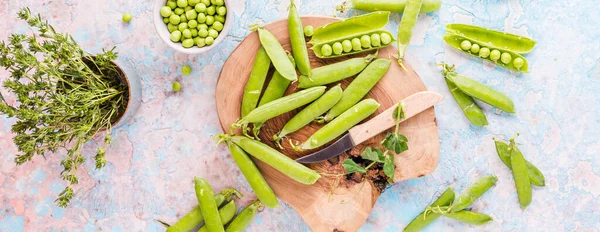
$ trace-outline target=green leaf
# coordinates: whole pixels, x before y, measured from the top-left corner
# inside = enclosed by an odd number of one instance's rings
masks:
[[[379,149],[370,147],[367,147],[360,156],[364,159],[378,162],[383,163],[385,159],[383,152]]]
[[[391,153],[386,156],[383,168],[384,174],[385,174],[389,177],[388,182],[392,183],[394,178],[394,172],[395,168],[394,159],[394,154],[391,154]]]
[[[394,153],[399,154],[407,150],[408,150],[408,143],[407,145],[408,139],[404,136],[400,134],[390,133],[388,134],[387,134],[385,139],[381,142],[381,145],[385,147],[387,149],[394,152]]]
[[[404,106],[402,102],[401,101],[398,103],[398,107],[394,110],[393,115],[394,119],[401,120],[405,118]]]
[[[366,173],[366,169],[362,167],[349,158],[347,158],[343,163],[342,165],[345,169],[348,174],[356,172],[365,173]]]

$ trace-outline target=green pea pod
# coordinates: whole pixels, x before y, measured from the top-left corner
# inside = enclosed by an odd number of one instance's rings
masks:
[[[476,181],[473,185],[466,189],[454,202],[451,207],[451,212],[457,212],[463,210],[471,205],[474,201],[480,197],[496,183],[497,177],[489,175],[491,176],[485,176]]]
[[[448,213],[449,214],[444,214],[444,216],[458,221],[472,225],[484,225],[494,220],[491,216],[484,214],[481,213],[464,210],[461,211]]]
[[[510,98],[502,93],[495,90],[481,83],[467,77],[461,76],[457,74],[453,71],[455,67],[444,64],[444,69],[449,71],[444,76],[452,82],[464,93],[472,97],[480,100],[495,107],[507,112],[511,113],[515,113],[514,104]]]
[[[431,213],[427,215],[426,214],[425,210],[416,217],[404,228],[403,232],[417,232],[422,230],[429,225],[439,218],[442,215],[438,213]],[[441,194],[439,198],[430,205],[430,207],[449,206],[453,202],[455,197],[455,193],[452,188],[449,188]]]
[[[302,22],[299,15],[295,5],[294,0],[290,0],[289,12],[288,19],[288,28],[290,39],[290,41],[294,57],[297,63],[297,67],[302,75],[311,76],[311,66],[306,45],[306,44]]]
[[[226,231],[229,232],[243,232],[246,228],[252,221],[257,213],[261,203],[260,201],[255,201],[247,207],[242,210],[235,218],[227,228]]]
[[[293,160],[285,155],[263,143],[243,136],[234,136],[230,138],[231,142],[235,143],[252,156],[279,171],[285,175],[298,182],[309,185],[315,183],[321,176],[315,171]]]
[[[202,215],[200,207],[196,207],[189,212],[189,213],[184,216],[178,221],[167,229],[167,232],[190,231],[203,221],[204,219]],[[232,188],[222,190],[219,194],[214,195],[215,200],[215,204],[218,206],[222,205],[226,201],[230,201],[237,191]]]
[[[278,99],[265,104],[258,107],[243,118],[234,124],[234,126],[241,126],[246,125],[249,123],[262,123],[270,119],[300,107],[309,103],[315,100],[321,96],[325,92],[326,86],[321,86],[300,91]]]
[[[517,149],[513,139],[512,139],[509,147],[510,153],[511,167],[512,171],[518,198],[522,209],[524,209],[531,203],[532,199],[532,189],[525,160],[521,152]]]
[[[333,46],[334,43],[355,38],[360,38],[365,35],[371,36],[373,34],[385,34],[389,35],[393,42],[393,37],[391,33],[382,29],[387,23],[389,19],[389,11],[380,11],[362,15],[331,23],[315,29],[314,33],[309,42],[313,45],[312,49],[317,57],[322,58],[330,58],[356,54],[371,50],[379,49],[388,45],[392,42],[385,44],[381,43],[380,46],[375,46],[363,47],[359,50],[353,50],[349,52],[344,52],[340,54],[333,54],[326,56],[321,53],[321,46],[326,45]]]
[[[196,195],[198,199],[199,205],[200,210],[201,208],[202,215],[205,221],[205,225],[209,231],[214,232],[224,231],[223,223],[220,218],[217,205],[216,205],[214,196],[210,185],[206,179],[202,178],[195,177],[195,185]]]
[[[324,117],[324,121],[327,122],[332,120],[343,113],[362,99],[377,83],[385,74],[389,68],[391,61],[387,59],[377,59],[370,64],[347,86],[342,95],[342,97],[331,109]]]
[[[451,94],[469,121],[473,124],[477,126],[484,126],[489,124],[485,115],[481,109],[475,102],[472,97],[468,96],[457,87],[453,82],[446,78],[446,82]]]
[[[365,99],[358,103],[324,126],[317,131],[302,144],[298,149],[304,150],[315,149],[333,140],[372,114],[379,108],[380,104],[374,99]]]
[[[242,100],[241,112],[241,116],[243,117],[256,108],[262,91],[271,62],[265,50],[261,47],[258,52],[255,58],[254,65],[247,83]]]
[[[342,12],[349,8],[357,10],[368,11],[387,11],[399,13],[403,13],[407,4],[408,0],[350,0],[341,5],[336,7],[337,10]],[[422,13],[427,13],[436,11],[440,8],[442,3],[441,0],[423,0],[420,11]]]
[[[545,178],[541,171],[527,160],[525,160],[528,171],[528,173],[531,184],[541,187],[545,186]],[[512,170],[511,165],[510,155],[509,144],[495,139],[495,146],[497,153],[499,157],[506,166]],[[518,150],[518,147],[513,148]]]
[[[473,39],[469,39],[469,38],[454,34],[448,34],[444,36],[444,40],[452,47],[461,51],[469,55],[487,60],[493,62],[497,65],[513,70],[528,73],[528,63],[526,59],[521,54],[508,50],[497,47],[482,45],[486,43]],[[494,61],[489,58],[492,56],[488,56],[485,58],[480,57],[479,55],[470,51],[466,51],[461,49],[461,43],[466,40],[467,40],[475,44],[479,44],[481,48],[487,47],[491,50],[497,49],[502,53],[507,53],[511,55],[513,61],[517,58],[522,58],[523,62],[522,66],[518,68],[514,64],[514,62],[510,62],[508,64],[501,62]]]
[[[446,27],[446,32],[459,35],[474,41],[480,41],[480,46],[493,47],[515,52],[521,54],[530,52],[535,47],[536,43],[535,41],[529,38],[503,32],[492,30],[485,28],[471,25],[461,24],[448,24]]]
[[[401,20],[399,25],[398,34],[398,57],[395,57],[398,59],[398,63],[402,68],[406,70],[403,65],[403,59],[405,55],[406,50],[410,42],[412,36],[412,32],[413,28],[416,23],[420,10],[423,0],[407,0],[405,9],[404,9]]]
[[[302,75],[299,77],[298,86],[300,88],[306,88],[324,85],[336,82],[353,76],[359,73],[366,68],[369,63],[373,60],[372,55],[364,58],[354,58],[339,62],[319,67],[312,70],[312,75],[313,76],[309,77]]]
[[[234,217],[237,211],[236,205],[235,205],[234,201],[230,201],[230,202],[221,208],[219,210],[219,215],[223,223],[226,224]],[[198,232],[209,232],[209,231],[206,225],[203,225],[203,226],[199,228]]]
[[[259,27],[255,29],[258,31],[260,41],[262,45],[266,51],[274,66],[277,71],[285,78],[291,81],[297,81],[297,76],[296,71],[294,65],[288,60],[286,52],[278,40],[272,33],[265,29]]]
[[[332,88],[324,94],[318,99],[306,107],[286,123],[279,133],[273,136],[274,141],[278,141],[285,136],[300,129],[308,124],[324,113],[332,107],[339,101],[342,96],[343,91],[339,84]]]
[[[268,207],[273,208],[280,206],[273,191],[270,187],[257,167],[244,150],[237,145],[233,143],[229,142],[227,144],[231,152],[233,158],[235,162],[239,168],[253,190],[260,201]]]
[[[259,103],[259,107],[274,100],[281,98],[285,93],[291,83],[292,82],[281,76],[280,72],[275,71],[265,90],[263,95]],[[288,54],[288,57],[295,66],[295,60],[292,55]]]

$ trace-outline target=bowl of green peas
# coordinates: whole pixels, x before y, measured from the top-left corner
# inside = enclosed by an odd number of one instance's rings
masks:
[[[153,16],[155,27],[161,39],[171,47],[179,52],[190,54],[200,54],[208,51],[224,40],[231,26],[231,21],[227,16],[227,4],[228,0],[156,0],[153,9]]]

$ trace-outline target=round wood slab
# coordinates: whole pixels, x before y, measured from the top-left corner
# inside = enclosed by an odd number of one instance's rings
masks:
[[[287,203],[298,212],[313,231],[357,231],[366,220],[380,193],[373,183],[364,179],[360,183],[342,176],[325,176],[316,183],[309,186],[294,181],[263,163],[255,160],[259,168],[278,197]],[[394,182],[423,176],[432,172],[437,167],[439,152],[439,139],[434,110],[431,108],[400,124],[400,132],[409,139],[409,150],[395,157],[396,168]],[[254,62],[254,58],[261,45],[256,32],[253,32],[234,50],[225,63],[220,74],[216,91],[216,103],[219,119],[223,130],[228,133],[230,125],[240,118],[241,99]],[[381,112],[395,104],[400,100],[414,93],[427,90],[421,79],[405,61],[407,72],[403,71],[394,61],[387,73],[368,95],[367,98],[375,98],[381,105],[376,114]],[[267,121],[260,133],[260,140],[275,148],[271,138],[298,111],[296,110]],[[291,51],[286,18],[263,26],[275,35],[286,50]],[[349,154],[343,154],[337,158],[308,166],[322,173],[345,173],[341,163]],[[320,16],[302,16],[303,25],[311,25],[316,28],[340,19]],[[315,122],[288,137],[294,140],[303,142],[322,125],[316,123]],[[347,59],[353,56],[348,56],[336,59],[318,59],[310,49],[309,52],[310,60],[313,68]],[[377,146],[386,134],[381,134],[352,149],[349,153],[358,154],[367,146]],[[294,159],[315,151],[294,152],[285,141],[283,153]],[[391,59],[398,52],[392,45],[379,51],[379,57]],[[287,91],[286,95],[298,90],[294,82]],[[351,82],[352,77],[341,82],[343,88]],[[354,57],[364,56],[369,53],[364,53]],[[272,69],[268,77],[272,76]],[[235,133],[240,134],[239,130]]]

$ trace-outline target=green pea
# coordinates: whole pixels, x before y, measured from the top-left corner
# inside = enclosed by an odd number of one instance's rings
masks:
[[[178,17],[180,17],[180,21],[183,22],[187,22],[188,20],[186,16],[184,15],[186,14],[183,14]]]
[[[197,28],[198,24],[199,23],[195,20],[191,20],[187,22],[188,26],[188,28],[194,29]]]
[[[367,35],[363,35],[360,39],[362,47],[365,48],[370,48],[371,46],[371,41],[369,36]]]
[[[177,0],[177,6],[181,8],[184,8],[188,6],[188,1],[186,0]]]
[[[208,26],[205,24],[202,24],[198,25],[198,30],[199,30],[203,29],[208,30]]]
[[[206,46],[205,41],[205,39],[203,38],[198,37],[194,39],[196,45],[201,48],[205,46]]]
[[[207,5],[207,7],[211,5],[211,4],[210,0],[201,0],[201,4],[202,2],[206,7]]]
[[[206,6],[206,5],[202,3],[199,3],[195,5],[195,10],[199,13],[203,13],[205,12],[207,7]]]
[[[178,42],[181,38],[182,35],[180,31],[173,31],[170,35],[170,37],[171,41],[176,42]]]
[[[501,54],[499,50],[498,50],[495,49],[491,51],[490,55],[490,59],[493,61],[498,61],[496,60],[500,59]]]
[[[190,10],[195,9],[193,7],[188,5],[188,6],[183,9],[186,11],[186,12]]]
[[[470,41],[466,40],[462,41],[460,45],[461,49],[467,51],[471,49],[471,45],[472,46]]]
[[[509,64],[512,60],[512,56],[508,53],[504,52],[506,53],[502,53],[501,56],[501,60],[500,58],[501,62],[502,62],[506,64]]]
[[[330,56],[332,53],[332,47],[328,44],[324,44],[321,48],[321,54],[324,56]]]
[[[172,84],[172,87],[173,91],[177,92],[181,90],[181,85],[178,81],[174,81]]]
[[[188,2],[189,6],[195,7],[193,6],[197,5],[200,1],[201,0],[188,0]]]
[[[482,58],[486,58],[490,55],[490,51],[489,48],[485,47],[481,48],[479,52],[479,56]]]
[[[349,40],[345,40],[343,41],[342,42],[343,52],[348,52],[352,51],[352,42]]]
[[[214,38],[212,37],[206,37],[205,40],[205,44],[208,45],[212,45],[214,42]]]
[[[381,36],[381,42],[385,45],[389,44],[390,42],[391,44],[392,39],[390,35],[386,33],[381,33],[380,38]]]
[[[304,27],[303,32],[304,30],[304,35],[308,37],[311,37],[313,35],[314,31],[314,30],[313,26],[309,25],[308,25]]]
[[[161,7],[160,12],[161,16],[164,17],[168,17],[173,13],[170,7],[166,6],[162,6],[164,7]]]
[[[185,48],[191,48],[194,44],[194,40],[190,38],[188,38],[184,40],[183,39],[182,46]]]
[[[208,30],[204,28],[202,28],[198,30],[198,34],[199,36],[204,38],[208,36]]]
[[[221,22],[217,21],[215,21],[212,26],[215,30],[219,32],[222,31],[223,27],[223,24]]]
[[[338,55],[342,53],[343,51],[343,47],[341,43],[339,42],[335,42],[337,43],[334,43],[332,47],[333,51],[334,54]]]
[[[352,42],[352,47],[354,51],[358,51],[362,50],[361,40],[358,38],[353,38],[351,42]]]
[[[192,34],[190,30],[188,29],[184,29],[182,32],[183,37],[186,38],[191,38],[192,36]]]
[[[132,15],[129,13],[125,13],[124,15],[123,13],[122,20],[126,23],[130,22],[132,19]]]
[[[473,44],[470,49],[471,53],[476,54],[480,51],[480,46],[477,44]]]
[[[181,15],[185,12],[183,8],[176,8],[174,11],[175,14],[180,15]]]
[[[206,17],[206,24],[210,26],[211,25],[214,23],[214,17],[209,15],[209,16]]]
[[[173,10],[177,8],[177,5],[175,1],[169,0],[166,5],[171,9]]]
[[[372,46],[377,47],[381,46],[381,38],[379,34],[372,34],[371,37],[370,36]]]
[[[524,60],[522,58],[518,57],[519,58],[515,58],[513,62],[513,66],[518,69],[521,69],[519,68],[523,67],[524,63]]]
[[[168,30],[171,34],[172,32],[177,30],[177,26],[174,25],[170,23],[168,24],[167,25]]]
[[[210,6],[206,9],[206,13],[209,15],[214,15],[216,12],[216,10],[215,6]]]
[[[208,32],[208,36],[213,38],[216,39],[218,35],[218,32],[214,29],[209,29]]]
[[[227,12],[227,11],[226,7],[222,6],[220,6],[217,10],[217,14],[223,16],[225,16]]]
[[[216,21],[218,21],[222,23],[225,23],[225,17],[220,15],[218,15],[214,17]]]
[[[188,24],[184,22],[180,23],[178,26],[178,30],[182,32],[184,32],[182,31],[188,28]]]
[[[184,65],[183,67],[182,65],[182,69],[181,71],[183,75],[187,75],[186,76],[191,74],[192,70],[190,66],[188,65]]]
[[[163,17],[163,22],[167,24],[169,23],[169,19],[170,18],[166,17],[164,19]]]
[[[223,6],[224,4],[224,0],[215,0],[215,4],[218,6]]]
[[[195,19],[199,22],[197,23],[205,23],[206,21],[206,15],[204,13],[200,13],[197,15],[197,19]]]
[[[186,12],[186,18],[189,20],[193,20],[197,18],[197,12],[194,10],[192,9]]]

